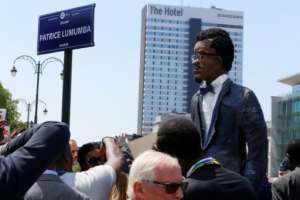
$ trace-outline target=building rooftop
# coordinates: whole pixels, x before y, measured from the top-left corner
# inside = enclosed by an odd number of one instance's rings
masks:
[[[278,82],[292,86],[300,84],[300,73],[294,75],[278,80]]]

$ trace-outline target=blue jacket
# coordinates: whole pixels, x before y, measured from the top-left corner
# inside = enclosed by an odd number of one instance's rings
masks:
[[[17,137],[2,147],[0,159],[0,189],[1,199],[20,199],[44,171],[53,160],[64,151],[68,144],[70,136],[69,128],[65,123],[57,122],[46,122],[42,124],[26,130],[22,135]]]
[[[201,146],[204,153],[203,157],[215,157],[224,167],[241,174],[249,179],[256,191],[266,173],[267,165],[267,152],[268,148],[266,124],[263,115],[260,105],[254,93],[249,89],[236,84],[229,79],[224,82],[213,112],[210,130],[205,142],[203,138],[204,132],[202,124],[201,115],[202,110],[199,101],[202,102],[202,96],[198,90],[192,99],[192,108],[191,117],[199,132],[201,137]]]

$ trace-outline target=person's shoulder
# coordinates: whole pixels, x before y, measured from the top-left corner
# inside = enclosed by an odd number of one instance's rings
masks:
[[[238,173],[226,168],[222,167],[220,167],[220,171],[221,169],[224,175],[225,178],[226,176],[228,180],[235,180],[235,182],[239,184],[239,185],[247,188],[250,187],[251,189],[251,184],[249,180],[245,177]]]
[[[229,169],[228,169],[221,167],[220,170],[222,170],[223,174],[223,178],[219,180],[221,180],[224,189],[232,191],[231,195],[238,197],[238,199],[255,199],[255,192],[253,187],[249,180],[245,177],[240,174]]]
[[[250,88],[247,87],[234,82],[230,79],[228,79],[227,82],[228,85],[229,83],[231,90],[238,92],[244,93],[248,93],[253,92]]]
[[[87,173],[101,173],[99,172],[106,174],[114,174],[116,173],[112,166],[104,164],[105,165],[101,165],[97,166],[91,168],[84,172]]]
[[[220,199],[223,197],[224,193],[224,188],[220,182],[216,179],[216,174],[212,175],[214,176],[208,175],[204,175],[206,174],[201,172],[205,171],[207,172],[207,170],[200,169],[202,170],[198,170],[198,172],[189,177],[184,180],[185,183],[183,191],[184,193],[184,199],[198,199],[200,195],[201,196],[205,197],[209,197],[211,200]]]
[[[292,172],[289,172],[295,175],[298,175],[299,177],[300,173],[300,167],[296,167]],[[288,172],[288,174],[289,174],[289,173]]]
[[[74,195],[72,194],[76,192],[73,189],[63,182],[61,180],[58,176],[50,174],[42,174],[37,181],[27,192],[24,199],[26,200],[29,199],[53,199],[59,197],[70,197],[70,199],[74,199]]]
[[[283,188],[286,188],[290,181],[291,177],[290,177],[292,172],[290,172],[290,173],[283,176],[279,177],[275,180],[272,182],[272,186],[273,190],[283,190]]]
[[[245,100],[246,99],[251,100],[251,101],[256,98],[256,96],[253,90],[245,86],[240,85],[231,81],[230,88],[231,94],[232,96],[237,98],[238,97]]]
[[[281,183],[287,181],[285,180],[287,177],[287,173],[286,175],[279,177],[276,178],[272,183],[273,187],[275,185],[283,184]]]
[[[63,180],[67,181],[68,182],[75,182],[76,185],[81,182],[98,182],[96,181],[104,182],[108,180],[108,179],[112,181],[110,182],[115,182],[116,178],[116,173],[114,169],[109,165],[100,165],[91,168],[88,170],[80,172],[68,172],[61,176]]]
[[[115,170],[109,165],[101,165],[93,167],[86,171],[73,173],[72,177],[69,178],[69,181],[73,179],[74,184],[75,188],[91,197],[93,199],[108,199],[112,186],[116,181],[116,175],[117,177]],[[100,191],[99,188],[103,188]]]
[[[208,194],[217,190],[219,190],[219,186],[217,182],[212,179],[205,177],[198,173],[197,173],[192,176],[185,179],[184,182],[184,192],[188,194],[192,194],[202,192],[200,193],[206,192],[204,193]]]
[[[281,177],[280,177],[274,181],[274,184],[279,184],[294,183],[298,182],[299,179],[300,181],[300,169],[298,166],[296,169]]]
[[[242,179],[243,180],[248,180],[240,174],[236,172],[231,170],[224,167],[221,167],[219,168],[220,170],[221,171],[225,174],[227,174],[233,177]]]
[[[24,200],[37,199],[43,199],[43,193],[41,187],[38,183],[39,182],[35,182],[27,191],[24,196]]]

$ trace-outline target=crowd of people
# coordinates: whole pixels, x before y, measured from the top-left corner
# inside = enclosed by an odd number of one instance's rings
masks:
[[[245,87],[235,84],[228,76],[234,57],[234,45],[228,33],[220,28],[212,28],[200,32],[196,39],[192,58],[194,78],[200,85],[199,89],[192,98],[191,118],[173,116],[161,122],[152,148],[133,158],[126,144],[124,137],[105,137],[99,142],[89,142],[78,148],[77,142],[70,138],[69,126],[62,122],[45,122],[28,129],[17,129],[11,134],[9,139],[2,137],[0,149],[0,190],[2,199],[48,200],[80,199],[89,200],[170,200],[174,199],[195,200],[203,199],[214,200],[300,200],[300,139],[291,140],[287,146],[286,155],[280,168],[281,172],[280,177],[271,184],[266,176],[268,159],[267,154],[268,145],[266,125],[260,105],[253,91]],[[1,136],[4,129],[5,121],[1,121],[0,126]]]

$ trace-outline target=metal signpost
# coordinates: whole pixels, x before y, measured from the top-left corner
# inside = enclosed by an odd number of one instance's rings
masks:
[[[37,54],[43,54],[60,51],[64,51],[64,69],[63,88],[62,111],[62,121],[68,124],[70,123],[71,90],[72,61],[72,49],[76,49],[81,48],[94,46],[94,12],[96,4],[89,5],[71,9],[53,13],[42,15],[39,18],[38,36],[37,49]]]

